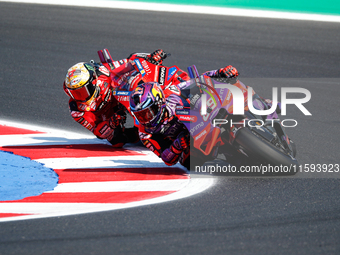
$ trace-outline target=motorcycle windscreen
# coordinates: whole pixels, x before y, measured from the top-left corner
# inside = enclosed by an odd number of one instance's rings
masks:
[[[138,73],[136,69],[132,63],[130,62],[128,62],[111,71],[112,75],[111,76],[113,86],[117,87],[121,90],[129,90],[129,81],[131,78],[132,77],[138,75]]]

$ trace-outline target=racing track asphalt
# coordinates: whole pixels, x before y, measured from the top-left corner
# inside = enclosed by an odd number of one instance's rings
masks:
[[[270,86],[301,86],[311,91],[312,99],[306,106],[312,113],[312,117],[305,116],[294,107],[288,108],[290,118],[296,118],[299,123],[297,127],[287,130],[298,146],[298,159],[301,164],[322,163],[332,164],[339,163],[339,130],[338,109],[339,87],[340,25],[335,23],[312,22],[218,16],[147,12],[20,4],[0,2],[0,50],[1,54],[0,71],[0,118],[83,132],[68,114],[67,97],[62,90],[62,84],[67,68],[77,62],[98,59],[95,51],[107,47],[115,59],[126,57],[132,52],[150,52],[159,48],[172,53],[166,64],[177,64],[183,69],[195,63],[201,72],[231,64],[238,68],[242,79],[250,83],[261,96],[270,97]],[[116,211],[63,217],[0,223],[0,254],[7,254],[270,254],[338,254],[340,250],[340,181],[335,178],[319,178],[315,175],[302,173],[292,178],[239,178],[218,176],[217,185],[206,192],[189,198],[167,203]]]

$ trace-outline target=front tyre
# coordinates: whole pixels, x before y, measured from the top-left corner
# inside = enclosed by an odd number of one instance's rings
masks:
[[[287,154],[281,150],[273,144],[259,136],[255,135],[252,131],[246,128],[241,128],[237,133],[233,145],[239,150],[246,154],[253,160],[262,164],[268,164],[272,166],[285,166],[289,167],[290,171],[282,174],[295,174],[294,170],[298,164],[297,160],[293,157]]]

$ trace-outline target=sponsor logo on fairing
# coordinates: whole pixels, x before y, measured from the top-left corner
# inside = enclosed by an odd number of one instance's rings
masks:
[[[143,60],[142,63],[143,68],[146,70],[146,74],[150,74],[151,72],[151,70],[149,66],[148,65],[146,60]]]
[[[194,127],[190,129],[190,133],[192,134],[198,130],[199,129],[203,127],[204,126],[204,122],[201,122],[195,126]]]
[[[110,74],[107,68],[103,66],[100,66],[99,69],[99,71],[103,73],[105,75],[109,77],[110,75]]]
[[[196,141],[206,134],[207,132],[205,129],[204,131],[200,133],[200,134],[195,137],[195,141]]]
[[[131,92],[129,91],[117,91],[115,95],[129,96]]]
[[[199,94],[195,94],[194,96],[190,98],[191,104],[194,105],[195,105],[197,101],[201,98]]]
[[[169,69],[169,73],[167,78],[168,82],[175,73],[176,73],[177,69],[176,67],[173,67]]]
[[[113,63],[115,67],[116,68],[120,67],[120,63],[117,61],[113,62]]]
[[[211,87],[215,86],[214,85],[210,77],[208,76],[204,76],[204,79],[207,85],[209,85]]]
[[[137,67],[139,70],[142,76],[144,76],[146,73],[142,65],[138,59],[135,59],[134,62],[136,63]]]
[[[158,78],[158,82],[161,86],[164,85],[165,81],[166,68],[165,67],[161,67],[159,71]]]

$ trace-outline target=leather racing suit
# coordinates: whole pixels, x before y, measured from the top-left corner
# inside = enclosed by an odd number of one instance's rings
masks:
[[[100,68],[95,68],[97,76],[97,86],[98,88],[95,95],[89,100],[85,102],[77,101],[71,98],[70,97],[69,104],[70,113],[74,120],[79,123],[90,131],[100,139],[107,139],[114,147],[120,147],[129,142],[137,142],[138,140],[137,130],[134,128],[124,128],[124,124],[126,119],[126,114],[124,109],[112,95],[112,83],[109,70],[103,66],[98,67]]]
[[[143,126],[145,125],[139,125],[139,137],[143,144],[152,151],[159,157],[163,160],[165,164],[170,165],[174,165],[179,161],[181,164],[189,169],[190,159],[189,160],[190,152],[190,139],[189,132],[183,123],[179,121],[175,113],[177,105],[182,105],[181,100],[177,95],[171,94],[166,100],[163,117],[162,117],[157,125],[153,127]],[[184,147],[178,138],[181,137],[186,140],[187,146]]]

